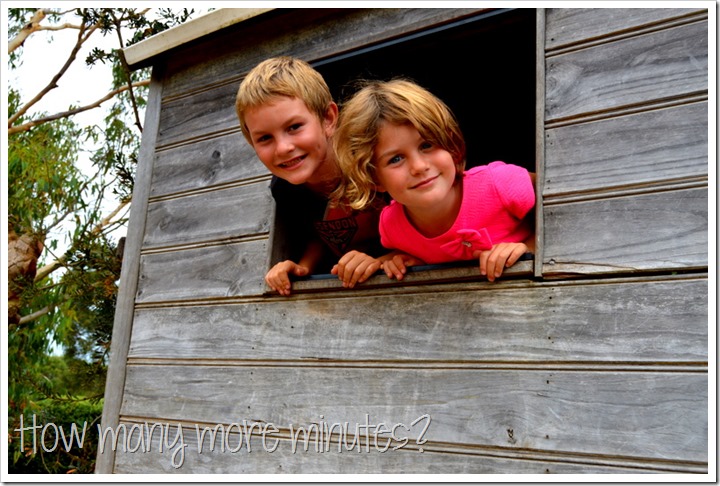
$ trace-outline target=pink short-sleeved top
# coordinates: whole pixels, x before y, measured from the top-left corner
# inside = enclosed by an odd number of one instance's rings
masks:
[[[400,250],[421,259],[430,264],[473,259],[473,251],[490,249],[495,244],[502,242],[523,242],[532,234],[531,226],[522,220],[535,205],[534,187],[528,171],[521,167],[498,161],[486,165],[475,167],[463,173],[463,198],[459,213],[453,226],[446,233],[429,239],[416,230],[407,218],[401,204],[393,201],[381,212],[380,225],[381,244],[386,248]]]

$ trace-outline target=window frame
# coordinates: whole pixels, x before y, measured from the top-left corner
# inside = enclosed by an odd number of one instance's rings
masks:
[[[543,233],[542,184],[543,178],[545,129],[544,131],[545,95],[545,8],[532,9],[535,13],[535,98],[534,129],[535,181],[536,205],[534,209],[535,227],[535,250],[533,258],[518,261],[511,267],[505,270],[500,281],[542,277],[542,251]],[[402,280],[390,279],[380,271],[361,284],[356,285],[355,290],[447,283],[488,281],[481,275],[476,261],[433,265],[425,265],[411,268]],[[461,20],[365,48],[335,56],[311,64],[317,68],[339,60],[351,58],[358,54],[374,51],[406,41],[454,28],[469,22],[466,18]],[[293,293],[299,294],[338,290],[347,290],[335,275],[327,274],[314,274],[306,278],[293,279]],[[272,218],[273,225],[269,240],[268,257],[268,270],[277,262],[283,260],[288,242],[273,210]],[[517,9],[507,8],[491,10],[474,18],[476,20],[483,20]],[[268,287],[264,295],[278,294]]]

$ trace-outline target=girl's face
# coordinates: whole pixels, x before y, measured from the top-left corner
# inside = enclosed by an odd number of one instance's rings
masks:
[[[378,190],[389,193],[391,197],[411,212],[420,211],[430,211],[434,212],[452,202],[457,193],[456,180],[456,166],[451,154],[447,151],[423,139],[415,127],[409,124],[397,125],[383,121],[374,153]]]
[[[334,163],[329,144],[329,139],[334,131],[337,120],[337,108],[334,104],[329,107],[325,118],[321,121],[316,114],[310,111],[301,99],[289,97],[279,97],[271,102],[248,110],[245,119],[253,146],[259,158],[272,174],[293,184],[317,183],[324,182],[328,175],[334,173],[330,165]]]

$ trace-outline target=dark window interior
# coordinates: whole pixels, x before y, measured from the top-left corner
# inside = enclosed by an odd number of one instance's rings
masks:
[[[351,97],[358,79],[389,79],[398,76],[412,79],[438,96],[451,108],[460,123],[467,145],[467,168],[499,160],[518,165],[535,173],[536,59],[536,9],[497,9],[376,45],[316,62],[314,66],[324,77],[341,109],[343,100]],[[282,224],[276,222],[273,253],[277,262],[289,256]],[[309,279],[338,278],[330,275],[317,275]]]
[[[339,104],[353,93],[353,81],[357,79],[388,79],[399,76],[410,78],[431,91],[439,97],[451,108],[458,119],[467,143],[467,168],[499,160],[522,166],[535,172],[535,9],[504,9],[485,13],[423,32],[317,63],[315,67],[325,78]]]

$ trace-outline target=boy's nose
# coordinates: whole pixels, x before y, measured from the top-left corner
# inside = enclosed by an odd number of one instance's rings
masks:
[[[290,153],[294,150],[295,146],[291,139],[283,137],[278,140],[277,147],[277,152],[280,154],[286,154]]]

